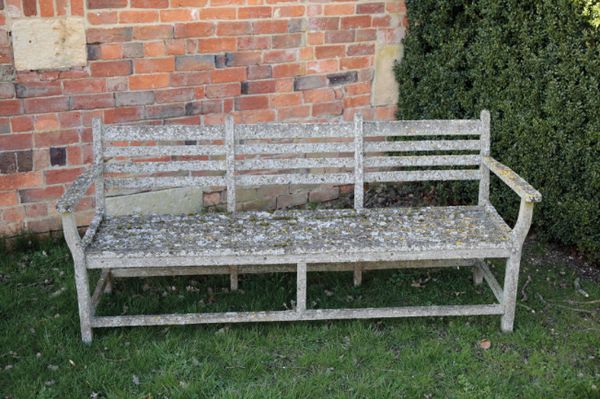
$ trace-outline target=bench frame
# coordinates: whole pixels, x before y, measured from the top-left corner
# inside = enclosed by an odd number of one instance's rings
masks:
[[[105,213],[103,143],[103,127],[99,119],[93,120],[93,141],[94,161],[91,167],[73,183],[58,202],[57,209],[62,215],[64,237],[73,256],[82,340],[87,343],[92,342],[92,328],[104,327],[277,321],[384,318],[426,316],[450,316],[501,315],[501,329],[507,333],[513,330],[522,246],[531,224],[534,203],[541,201],[541,194],[510,169],[490,157],[490,112],[482,111],[480,120],[476,121],[481,136],[480,163],[478,172],[479,186],[479,206],[491,207],[489,200],[490,172],[494,173],[521,198],[519,215],[511,234],[511,248],[507,250],[456,250],[392,254],[384,252],[337,257],[331,255],[238,257],[226,256],[207,258],[169,258],[159,262],[153,258],[108,265],[101,262],[88,262],[85,249],[92,241]],[[213,274],[229,274],[232,291],[238,288],[238,274],[265,273],[269,272],[295,272],[297,276],[296,308],[292,310],[272,311],[117,316],[96,316],[95,311],[103,293],[111,291],[112,278]],[[346,309],[306,309],[307,272],[320,271],[353,271],[355,285],[361,285],[363,271],[382,269],[449,267],[472,266],[475,285],[485,280],[496,298],[497,303],[478,305],[416,306],[402,307]],[[354,122],[354,189],[355,209],[360,212],[363,208],[364,161],[363,120],[357,113]],[[235,212],[235,190],[236,186],[234,126],[232,118],[227,118],[225,124],[226,170],[225,179],[228,212]],[[83,238],[79,234],[74,213],[75,207],[92,185],[95,185],[96,213]],[[503,288],[497,281],[485,262],[484,258],[506,258],[506,268]],[[456,121],[413,121],[423,123],[431,130],[443,130]],[[90,292],[88,269],[103,269],[94,291]],[[380,130],[397,128],[399,122],[370,122],[378,125]],[[427,172],[415,171],[416,180],[429,180]],[[459,175],[442,180],[461,179]],[[256,179],[249,178],[247,183],[252,184]],[[340,184],[349,183],[341,178]]]

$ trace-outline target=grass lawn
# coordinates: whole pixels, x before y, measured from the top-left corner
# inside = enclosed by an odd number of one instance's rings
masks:
[[[96,330],[92,346],[85,346],[80,340],[72,266],[69,252],[63,243],[45,242],[32,249],[0,256],[0,398],[200,398],[209,397],[242,398],[355,398],[600,398],[600,287],[597,281],[581,275],[570,257],[551,247],[529,242],[524,253],[515,333],[501,334],[498,317],[436,318],[170,327],[154,327]],[[291,306],[295,291],[295,274],[274,274],[242,277],[239,292],[228,293],[228,277],[165,278],[117,280],[113,294],[104,296],[99,314],[132,314],[136,312],[221,311],[228,309],[283,309]],[[363,287],[353,288],[351,273],[310,273],[308,306],[315,308],[413,304],[484,303],[493,299],[489,289],[472,286],[470,269],[365,272]],[[490,349],[480,348],[482,339],[491,341]],[[492,269],[502,279],[501,262]]]

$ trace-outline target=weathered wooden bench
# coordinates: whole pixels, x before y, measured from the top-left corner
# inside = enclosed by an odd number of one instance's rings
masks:
[[[353,123],[235,125],[230,117],[223,126],[103,126],[98,119],[93,122],[94,165],[75,181],[56,205],[63,218],[64,234],[74,260],[82,339],[91,342],[93,328],[125,326],[338,319],[352,319],[427,316],[501,315],[501,330],[513,330],[521,249],[532,219],[533,203],[540,201],[542,195],[511,170],[490,158],[490,116],[483,110],[480,120],[365,122],[357,115]],[[233,290],[237,288],[238,274],[278,271],[297,272],[297,298],[294,310],[187,314],[96,316],[95,311],[103,292],[109,290],[113,277],[207,274],[229,274]],[[476,285],[486,280],[498,302],[490,304],[347,309],[308,309],[306,297],[307,271],[354,271],[354,284],[360,284],[364,270],[409,267],[449,267],[472,266]],[[112,216],[105,213],[105,195],[112,189],[151,190],[156,188],[184,186],[226,187],[228,212],[185,215],[144,215]],[[236,212],[236,187],[282,184],[313,184],[354,185],[354,209]],[[369,209],[363,207],[364,183],[432,181],[479,180],[478,206]],[[513,230],[506,224],[489,202],[490,170],[521,197],[520,213]],[[95,183],[95,216],[83,238],[78,233],[73,210],[84,194]],[[503,288],[499,285],[483,259],[488,258],[507,258]],[[88,269],[103,269],[95,290],[90,294]]]

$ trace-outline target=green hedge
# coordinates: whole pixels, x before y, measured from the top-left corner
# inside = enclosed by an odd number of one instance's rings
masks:
[[[400,89],[398,119],[479,117],[480,109],[490,109],[492,117],[492,155],[512,168],[542,192],[544,198],[534,215],[535,229],[542,237],[575,246],[600,261],[600,30],[592,24],[584,6],[572,0],[542,0],[534,1],[512,0],[407,0],[409,31],[404,42],[404,59],[395,67]],[[492,201],[504,214],[515,215],[517,201],[497,181],[492,187]]]

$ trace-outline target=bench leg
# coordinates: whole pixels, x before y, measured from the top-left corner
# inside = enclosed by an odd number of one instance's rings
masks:
[[[113,279],[112,274],[110,270],[108,270],[108,273],[106,279],[106,283],[104,289],[104,293],[106,294],[110,294],[112,293],[113,283]]]
[[[236,266],[234,266],[230,268],[230,290],[233,291],[237,291],[239,286],[239,282],[238,269]]]
[[[520,265],[521,252],[520,249],[511,254],[506,263],[505,275],[503,293],[503,301],[504,313],[501,319],[501,330],[504,332],[512,332],[514,323],[518,285],[518,280]]]
[[[304,312],[306,309],[307,283],[307,267],[305,262],[299,262],[297,266],[297,288],[296,311],[299,312]]]
[[[484,276],[483,272],[480,267],[476,264],[473,268],[473,279],[474,285],[478,286],[482,284],[483,282]],[[485,260],[481,260],[482,262]]]
[[[363,272],[361,263],[354,266],[353,279],[354,286],[357,287],[361,285],[362,283],[362,277]]]
[[[91,325],[91,315],[92,311],[87,268],[83,260],[75,260],[75,279],[78,303],[82,341],[87,344],[91,343],[93,337]]]

